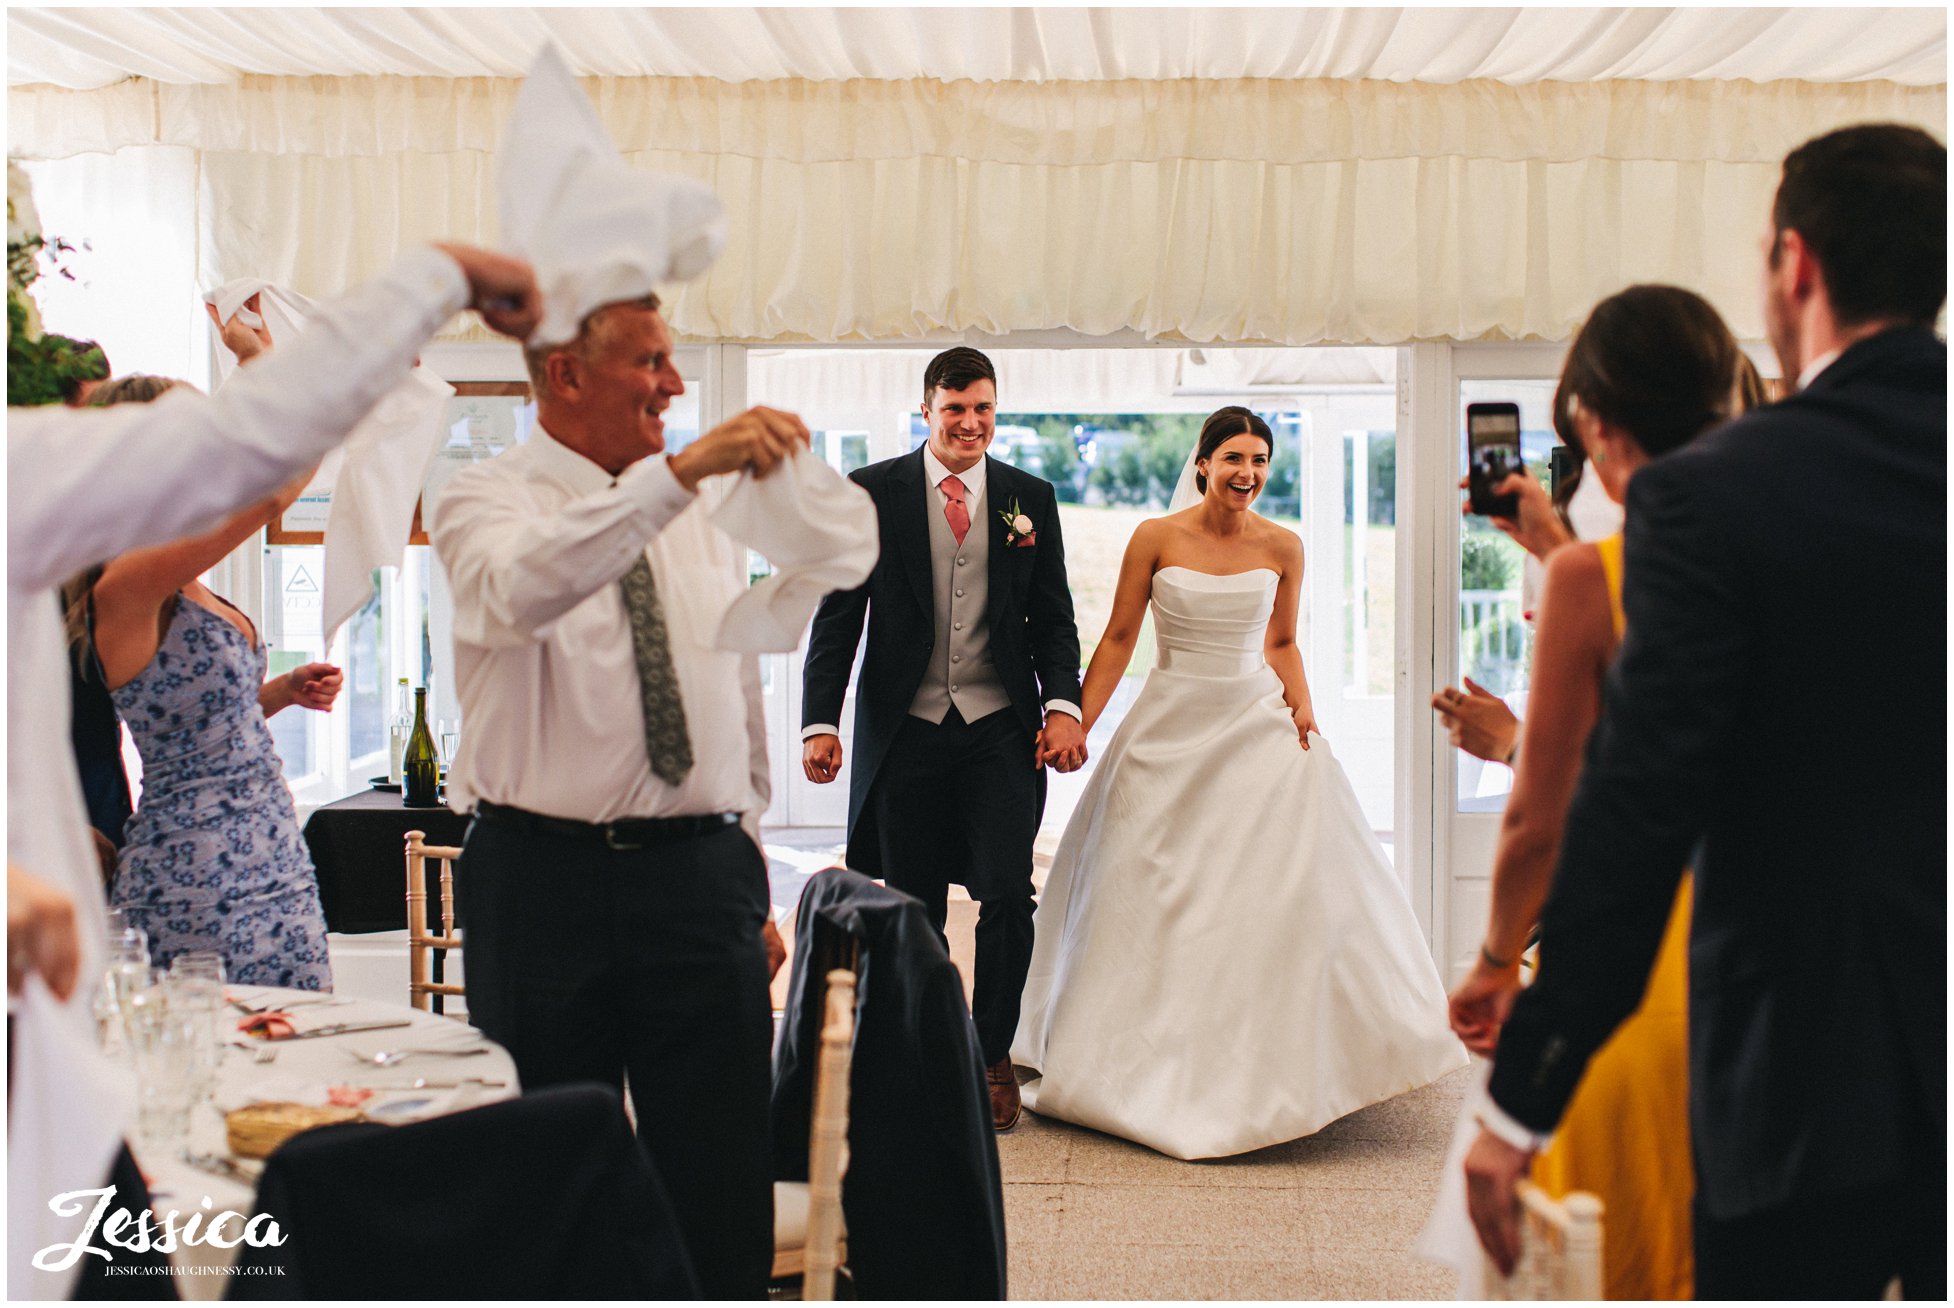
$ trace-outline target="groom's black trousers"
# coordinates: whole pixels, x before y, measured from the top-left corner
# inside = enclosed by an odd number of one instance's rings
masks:
[[[886,884],[923,901],[940,936],[947,916],[947,886],[960,883],[979,904],[972,1010],[986,1066],[1006,1058],[1016,1030],[1033,941],[1032,848],[1040,813],[1033,743],[1013,711],[1005,709],[968,724],[953,706],[941,725],[907,717],[878,773],[872,795]]]

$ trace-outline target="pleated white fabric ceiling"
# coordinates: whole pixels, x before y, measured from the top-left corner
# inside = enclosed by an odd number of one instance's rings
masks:
[[[733,82],[776,79],[1010,81],[1320,78],[1442,83],[1624,80],[1881,81],[1930,86],[1946,81],[1946,10],[1938,8],[1687,9],[1671,8],[496,8],[10,8],[8,81],[87,90],[135,75],[169,83],[221,83],[244,75],[517,77],[543,38],[557,40],[580,75],[697,77]]]

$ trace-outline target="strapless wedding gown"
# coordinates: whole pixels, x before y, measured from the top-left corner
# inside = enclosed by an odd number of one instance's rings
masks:
[[[1035,944],[1012,1059],[1036,1074],[1022,1093],[1034,1112],[1126,1137],[1183,1160],[1238,1154],[1310,1134],[1340,1116],[1431,1082],[1468,1063],[1448,1026],[1444,991],[1412,909],[1327,741],[1313,735],[1305,753],[1262,647],[1278,580],[1268,568],[1223,577],[1167,566],[1152,578],[1157,665],[1099,761],[1061,841],[1037,911]]]

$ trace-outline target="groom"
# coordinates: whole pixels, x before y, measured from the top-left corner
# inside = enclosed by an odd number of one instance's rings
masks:
[[[847,864],[923,901],[940,936],[946,919],[948,884],[962,884],[979,903],[973,1007],[997,1130],[1015,1126],[1022,1108],[1009,1054],[1033,941],[1032,845],[1045,800],[1045,764],[1071,772],[1087,757],[1080,708],[1079,649],[1053,486],[985,455],[994,433],[997,377],[988,357],[961,346],[936,355],[925,371],[922,409],[930,431],[924,448],[851,474],[874,498],[880,521],[880,559],[865,585],[826,597],[814,618],[804,670],[804,770],[813,783],[831,783],[843,764],[838,722],[866,615],[869,639],[857,691]]]

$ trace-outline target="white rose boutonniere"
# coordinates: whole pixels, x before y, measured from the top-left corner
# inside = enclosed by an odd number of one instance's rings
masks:
[[[1007,547],[1020,548],[1033,546],[1036,542],[1035,526],[1029,516],[1023,513],[1018,500],[1014,498],[1009,508],[998,511],[1007,528],[1004,542]]]

